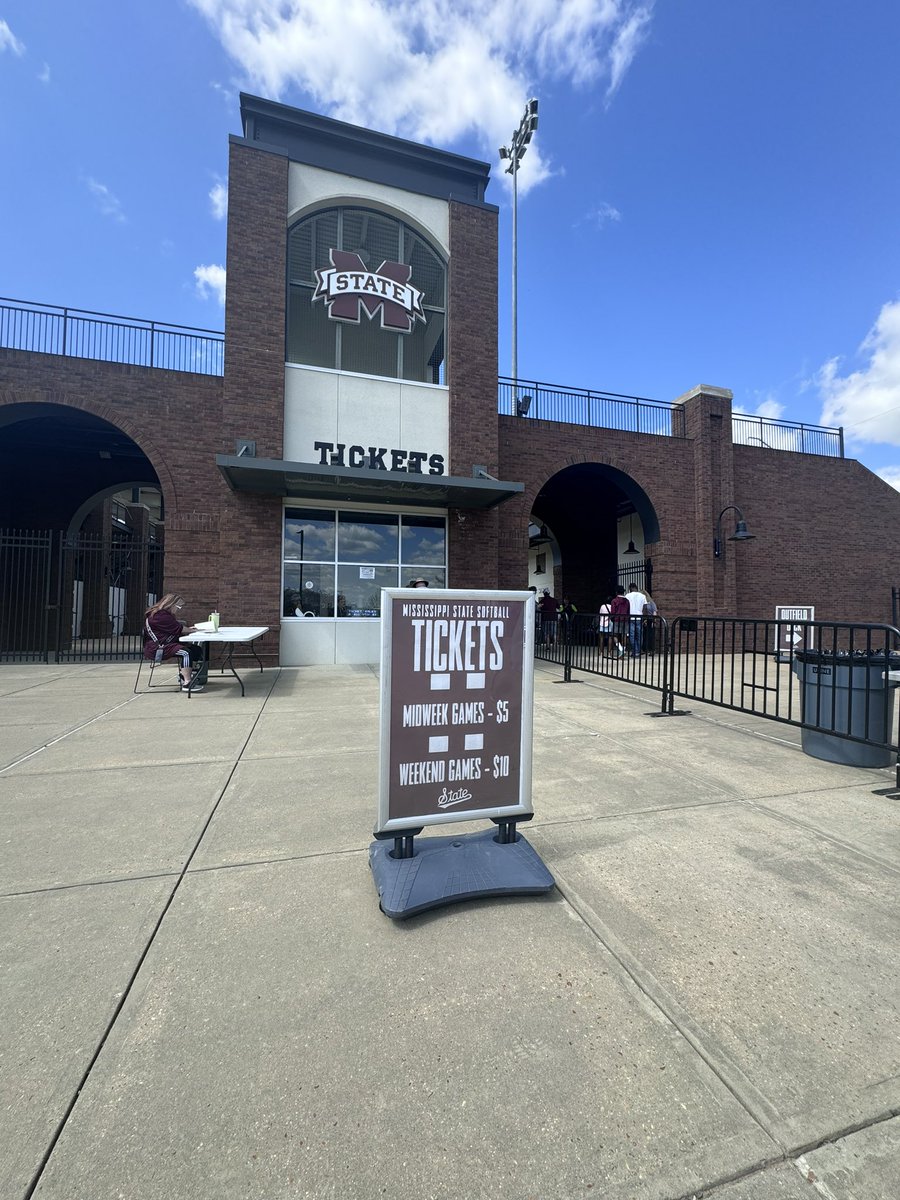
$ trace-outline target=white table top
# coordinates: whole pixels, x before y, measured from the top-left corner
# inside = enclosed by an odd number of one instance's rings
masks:
[[[185,642],[202,643],[206,642],[217,643],[227,643],[250,642],[269,631],[269,627],[237,627],[221,626],[217,632],[208,632],[198,631],[181,636],[178,641]]]

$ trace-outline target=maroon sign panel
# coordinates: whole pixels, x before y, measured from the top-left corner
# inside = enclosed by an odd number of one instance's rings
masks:
[[[389,589],[383,595],[381,787],[378,830],[531,811],[531,732],[533,665],[533,598],[530,593],[469,592],[445,590]]]

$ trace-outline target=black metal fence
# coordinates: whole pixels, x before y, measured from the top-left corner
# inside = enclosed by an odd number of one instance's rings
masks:
[[[559,664],[567,681],[573,670],[590,672],[651,688],[662,693],[660,715],[676,715],[676,698],[713,705],[799,727],[803,732],[803,746],[816,756],[855,766],[889,766],[900,753],[900,728],[893,695],[900,684],[900,630],[892,625],[831,622],[788,622],[766,619],[679,617],[669,624],[662,618],[614,618],[588,613],[560,619],[557,629],[537,631],[536,658]]]
[[[610,615],[578,613],[571,617],[561,616],[557,622],[542,622],[538,613],[535,640],[535,654],[540,660],[560,664],[566,679],[571,679],[572,670],[585,671],[639,684],[662,691],[665,685],[668,637],[666,621],[662,617],[644,618],[615,617]]]
[[[0,347],[218,376],[223,375],[224,357],[224,333],[110,314],[0,298]]]
[[[0,530],[0,662],[30,662],[120,661],[137,657],[142,641],[141,633],[145,609],[162,593],[164,551],[162,543],[111,530],[106,535],[67,537],[59,531]]]
[[[732,437],[735,444],[751,445],[771,449],[844,458],[843,427],[826,427],[799,422],[793,422],[741,413],[732,413]]]
[[[498,381],[498,410],[501,414],[634,432],[684,438],[684,411],[680,404],[588,389],[560,386],[519,379],[514,383],[510,377],[500,377]]]
[[[498,410],[500,414],[637,433],[680,438],[686,437],[684,410],[682,404],[582,388],[569,387],[501,376],[498,381]],[[732,436],[735,443],[772,449],[833,457],[844,457],[843,429],[782,420],[736,412],[732,416]]]

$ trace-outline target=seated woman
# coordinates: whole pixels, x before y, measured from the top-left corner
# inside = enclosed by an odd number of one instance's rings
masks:
[[[187,690],[194,670],[202,660],[202,651],[199,645],[192,643],[180,643],[178,639],[184,634],[194,632],[195,626],[185,627],[176,615],[184,606],[183,597],[174,593],[168,593],[146,611],[143,630],[144,641],[143,658],[160,662],[176,657],[179,659],[179,672],[182,690]],[[202,680],[191,688],[192,694],[202,690]]]

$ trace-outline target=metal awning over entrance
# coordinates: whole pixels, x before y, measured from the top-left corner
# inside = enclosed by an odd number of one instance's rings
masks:
[[[410,507],[442,507],[458,509],[488,509],[524,492],[524,483],[483,478],[427,475],[225,455],[216,455],[216,464],[231,488],[237,492],[315,499],[333,502],[354,501],[377,504],[395,504]]]

